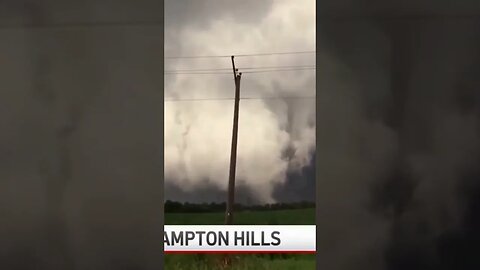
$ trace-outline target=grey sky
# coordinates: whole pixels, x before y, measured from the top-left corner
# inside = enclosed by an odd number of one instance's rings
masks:
[[[298,100],[241,100],[237,176],[260,202],[272,202],[281,199],[281,191],[273,197],[274,190],[286,183],[287,170],[300,170],[310,164],[315,147],[315,70],[250,74],[243,74],[240,93],[244,97],[258,97],[309,96],[313,98]],[[169,1],[165,5],[165,56],[198,55],[222,55],[279,52],[306,51],[315,51],[315,4],[314,0],[286,1]],[[225,190],[228,177],[233,109],[233,100],[226,101],[174,102],[165,102],[165,157],[166,195],[175,198],[175,190],[167,188],[172,184],[191,194],[194,201],[197,186],[207,180],[217,190]],[[165,99],[218,98],[233,97],[234,86],[231,74],[214,75],[165,75]],[[299,54],[261,57],[247,57],[235,59],[237,67],[286,66],[297,65],[315,65],[315,54]],[[165,70],[219,68],[231,68],[230,58],[211,58],[207,59],[165,59]],[[313,183],[310,179],[299,177],[297,182],[288,181],[289,185]],[[298,199],[304,198],[304,194],[298,194]],[[286,155],[287,148],[293,154]]]

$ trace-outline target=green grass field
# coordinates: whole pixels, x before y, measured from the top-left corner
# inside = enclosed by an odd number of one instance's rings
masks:
[[[270,255],[245,255],[233,256],[231,267],[225,267],[221,265],[222,259],[221,255],[189,255],[169,254],[165,256],[165,270],[218,270],[222,269],[237,270],[314,270],[316,265],[315,256],[313,255],[286,255],[283,257],[280,255],[268,256]]]
[[[227,268],[221,265],[222,257],[219,255],[192,255],[169,254],[165,256],[165,270],[217,270],[221,269],[242,270],[294,270],[298,269],[307,270],[314,270],[316,264],[314,255],[292,255],[288,254],[284,255],[280,254],[270,255],[245,255],[233,256],[231,266]],[[307,209],[284,210],[264,211],[247,211],[235,213],[234,219],[234,223],[240,225],[311,225],[315,224],[315,208]],[[166,224],[171,225],[210,225],[223,224],[224,220],[224,213],[221,212],[217,213],[165,213]]]
[[[234,223],[238,225],[315,225],[315,211],[314,207],[309,209],[280,210],[266,211],[247,211],[235,213],[234,218]],[[222,211],[217,213],[165,213],[165,224],[172,225],[220,225],[224,223],[225,215]]]

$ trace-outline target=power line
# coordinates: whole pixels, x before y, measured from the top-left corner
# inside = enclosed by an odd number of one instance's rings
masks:
[[[207,69],[185,69],[171,70],[167,70],[163,71],[166,73],[177,72],[197,72],[214,71],[218,71],[231,70],[231,68],[211,68]]]
[[[257,70],[241,72],[243,73],[252,74],[258,73],[273,72],[294,71],[315,70],[316,68],[314,67],[307,67],[303,68],[296,68],[286,69],[288,68],[282,69],[273,69]],[[169,72],[163,74],[165,75],[231,75],[231,72],[190,72],[184,71],[186,72]]]
[[[231,75],[231,72],[180,72],[176,73],[164,73],[164,75],[223,75],[228,74],[226,75]]]
[[[294,52],[284,52],[266,53],[248,54],[233,55],[236,57],[240,57],[257,56],[262,56],[277,55],[281,55],[298,54],[307,54],[314,53],[317,51],[298,51]]]
[[[242,57],[261,56],[279,55],[300,54],[308,54],[317,52],[315,51],[295,51],[293,52],[283,52],[263,53],[242,54],[232,54],[236,57]],[[211,58],[220,58],[231,57],[233,55],[204,55],[206,56],[167,56],[163,58],[168,59],[192,59]]]
[[[295,66],[273,66],[255,67],[242,67],[238,68],[241,70],[252,69],[261,69],[278,68],[300,68],[315,67],[315,65],[299,65]]]
[[[219,58],[232,57],[228,55],[210,55],[208,56],[166,56],[163,58],[168,59],[193,59],[210,58]]]
[[[315,96],[288,96],[280,97],[282,96],[278,96],[276,97],[244,97],[239,99],[244,100],[266,100],[279,99],[283,100],[288,99],[315,99]],[[164,102],[181,102],[200,101],[223,101],[234,100],[234,98],[232,97],[225,97],[223,98],[201,98],[181,99],[165,99]]]
[[[315,70],[317,68],[313,67],[310,67],[312,68],[305,68],[287,69],[277,69],[265,70],[249,71],[241,72],[244,73],[257,73],[274,72],[291,71],[311,70]]]
[[[288,66],[273,66],[253,67],[240,67],[237,69],[242,70],[268,69],[287,68],[311,68],[316,66],[314,65],[290,65]],[[217,71],[221,71],[226,70],[231,71],[231,68],[210,68],[206,69],[184,69],[170,70],[166,70],[165,73],[178,72],[200,72]]]

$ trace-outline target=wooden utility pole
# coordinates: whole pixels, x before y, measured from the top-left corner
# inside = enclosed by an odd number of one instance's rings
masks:
[[[228,197],[226,207],[226,211],[225,224],[229,225],[233,223],[233,212],[235,189],[235,184],[236,162],[238,131],[239,105],[240,97],[240,86],[241,72],[237,76],[237,71],[239,71],[235,68],[234,57],[235,56],[231,56],[233,71],[235,86],[235,93],[234,112],[233,125],[232,140],[231,151],[230,166],[228,188]]]

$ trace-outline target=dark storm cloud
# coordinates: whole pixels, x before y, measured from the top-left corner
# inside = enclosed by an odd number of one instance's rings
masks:
[[[215,185],[205,181],[203,184],[198,186],[195,190],[191,191],[186,191],[175,185],[168,182],[164,185],[165,193],[165,200],[170,200],[182,202],[197,203],[206,203],[214,202],[218,203],[226,201],[226,192]],[[236,203],[248,205],[254,205],[260,203],[253,195],[252,197],[252,191],[241,181],[237,181],[236,184],[235,194],[236,198]]]
[[[390,20],[361,19],[347,20],[321,20],[321,25],[317,32],[320,42],[320,69],[324,69],[318,94],[320,99],[318,153],[320,180],[317,206],[321,214],[319,228],[321,266],[327,269],[468,269],[462,267],[478,265],[478,260],[471,255],[472,242],[466,238],[479,239],[474,227],[473,211],[478,211],[478,201],[470,192],[476,194],[478,177],[475,169],[479,162],[480,94],[477,81],[479,64],[478,49],[480,44],[479,19],[469,18],[451,20],[438,18],[434,19]],[[380,15],[394,13],[402,8],[381,9],[379,5],[375,11]],[[403,13],[408,15],[409,3],[403,2]],[[426,6],[419,11],[426,12],[427,2],[418,1]],[[454,252],[457,243],[462,251]],[[412,3],[410,15],[416,11]],[[448,258],[447,252],[453,252],[452,257]],[[440,7],[437,12],[448,10]]]
[[[275,187],[273,193],[273,197],[280,202],[297,202],[304,201],[315,202],[315,168],[313,164],[315,164],[315,156],[313,156],[311,164],[304,167],[299,171],[293,171],[288,173],[286,182]],[[217,202],[225,202],[227,194],[225,190],[221,189],[217,186],[206,181],[199,185],[193,190],[185,191],[178,186],[168,181],[164,184],[165,194],[165,200],[169,200],[194,203]],[[237,178],[235,194],[237,203],[248,205],[253,205],[263,203],[254,196],[252,191],[242,180]]]
[[[232,18],[240,23],[250,23],[254,24],[261,21],[274,3],[273,0],[260,1],[252,0],[241,1],[227,0],[207,0],[203,1],[187,0],[178,1],[174,0],[165,0],[165,10],[167,11],[165,15],[165,25],[167,29],[171,28],[177,30],[182,27],[197,28],[208,27],[210,22],[224,18]]]
[[[316,184],[315,173],[316,156],[314,154],[310,162],[310,164],[304,167],[299,170],[292,170],[288,172],[286,182],[282,184],[276,186],[273,194],[274,198],[281,202],[297,202],[304,201],[315,202],[315,188]]]
[[[290,197],[301,197],[304,184],[315,181],[296,176],[293,172],[311,164],[315,141],[314,71],[244,74],[242,78],[241,97],[313,97],[308,99],[241,100],[237,172],[237,178],[243,180],[251,193],[247,196],[262,202],[270,202],[283,199],[281,195],[288,193],[278,192],[274,198],[273,193],[276,189],[290,190]],[[265,52],[313,50],[315,42],[314,0],[293,1],[192,1],[190,5],[180,1],[172,1],[166,5],[167,24],[165,42],[165,52],[166,56],[183,55],[218,55]],[[206,102],[166,102],[165,117],[165,164],[168,187],[166,194],[170,193],[169,186],[176,186],[183,190],[182,197],[189,193],[194,200],[199,197],[194,191],[200,189],[203,179],[208,179],[211,188],[226,191],[230,155],[232,110],[231,102],[210,101]],[[177,99],[233,97],[233,85],[231,76],[203,76],[167,75],[165,83],[166,98]],[[315,65],[314,54],[306,55],[290,55],[279,57],[244,57],[235,59],[237,67],[285,66],[294,65]],[[167,59],[165,65],[167,70],[183,69],[231,67],[230,59],[226,58],[196,59]],[[289,151],[291,155],[287,159],[283,154]]]
[[[224,1],[214,0],[205,0],[201,1],[189,0],[175,1],[177,0],[165,0],[165,39],[167,43],[172,44],[172,46],[166,46],[166,55],[182,55],[184,42],[198,42],[192,39],[187,40],[181,39],[178,33],[184,29],[208,29],[212,23],[224,19],[229,18],[233,19],[239,23],[245,23],[252,24],[252,28],[257,23],[262,20],[273,4],[271,0],[258,1],[254,0],[241,1],[229,0]],[[186,51],[187,54],[196,52]]]

